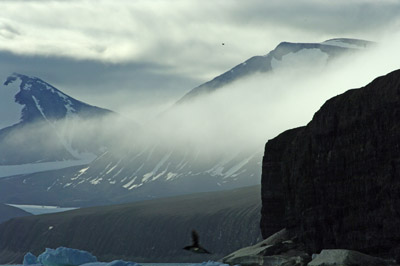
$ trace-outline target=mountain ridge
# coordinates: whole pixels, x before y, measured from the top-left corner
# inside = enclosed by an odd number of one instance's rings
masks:
[[[112,111],[89,105],[67,95],[41,79],[15,73],[8,77],[0,89],[0,93],[8,94],[6,99],[0,99],[2,111],[1,119],[8,116],[14,117],[14,122],[10,121],[0,129],[0,165],[17,165],[30,163],[72,160],[83,160],[87,163],[94,158],[100,147],[96,147],[95,143],[89,143],[83,144],[79,136],[71,130],[75,127],[80,127],[83,122],[89,119],[100,119],[114,114]],[[15,95],[11,98],[10,92]],[[13,102],[3,102],[7,100]]]
[[[267,54],[262,56],[254,56],[224,73],[205,83],[204,83],[188,92],[180,99],[175,104],[181,104],[194,99],[199,96],[212,92],[239,79],[255,73],[257,72],[266,73],[273,71],[272,60],[277,60],[281,61],[284,56],[290,53],[295,53],[304,49],[318,49],[327,54],[330,60],[335,57],[349,51],[354,51],[374,45],[374,42],[357,39],[343,38],[337,38],[333,39],[330,39],[320,43],[302,43],[282,42],[273,50]]]

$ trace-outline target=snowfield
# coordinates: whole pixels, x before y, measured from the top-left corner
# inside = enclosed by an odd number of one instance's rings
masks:
[[[25,205],[9,204],[5,204],[7,205],[21,209],[34,215],[47,214],[51,213],[55,213],[67,211],[77,209],[72,207],[68,208],[55,206],[51,206],[31,205]]]

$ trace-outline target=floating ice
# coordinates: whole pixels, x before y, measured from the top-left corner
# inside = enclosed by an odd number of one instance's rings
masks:
[[[101,262],[87,263],[80,266],[141,266],[141,265],[134,262],[129,262],[121,260],[115,260],[111,262]]]
[[[229,264],[224,264],[220,262],[208,261],[209,262],[204,262],[200,264],[196,263],[198,264],[193,264],[189,266],[229,266]],[[238,265],[233,265],[236,266],[240,266]]]
[[[38,264],[37,257],[31,253],[29,252],[24,256],[23,265],[33,265]]]
[[[97,262],[97,258],[88,252],[80,250],[62,247],[58,247],[56,250],[48,248],[47,247],[45,252],[38,256],[38,262],[46,266],[76,266],[92,262]]]

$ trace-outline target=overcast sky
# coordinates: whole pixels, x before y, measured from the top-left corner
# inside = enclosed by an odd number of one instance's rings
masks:
[[[254,55],[265,55],[282,41],[299,42],[320,42],[332,38],[343,37],[364,39],[375,41],[389,40],[392,33],[400,28],[400,0],[367,1],[287,0],[274,1],[252,0],[215,0],[211,1],[197,0],[66,0],[52,1],[36,0],[0,0],[0,75],[2,79],[13,72],[38,76],[71,96],[88,103],[131,115],[135,118],[154,115],[178,99],[192,88],[224,72]]]

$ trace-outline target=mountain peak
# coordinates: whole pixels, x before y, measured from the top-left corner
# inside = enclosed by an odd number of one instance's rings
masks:
[[[4,87],[1,92],[2,94],[7,93],[7,99],[1,101],[2,105],[11,105],[10,101],[15,105],[20,105],[19,107],[14,109],[20,113],[19,116],[23,122],[32,121],[39,119],[42,120],[48,120],[61,119],[74,114],[85,112],[93,113],[93,109],[96,112],[101,110],[102,114],[109,111],[92,106],[77,100],[67,95],[48,83],[39,78],[17,73],[14,73],[8,77],[4,83]],[[3,103],[3,101],[8,101],[8,103]]]
[[[11,165],[29,163],[80,159],[90,152],[97,154],[100,148],[93,144],[88,145],[74,144],[80,138],[71,129],[81,127],[81,120],[102,118],[114,112],[93,106],[77,100],[67,95],[48,83],[38,78],[16,73],[12,73],[0,87],[0,148],[2,152],[0,156],[0,165]]]
[[[368,47],[374,43],[369,41],[346,38],[335,38],[319,43],[308,43],[282,42],[277,45],[275,49],[263,56],[255,56],[236,66],[228,71],[201,85],[191,90],[176,103],[179,104],[192,100],[202,95],[213,92],[227,85],[244,77],[259,73],[268,73],[283,67],[292,66],[293,60],[297,62],[303,62],[305,66],[315,66],[316,62],[324,65],[330,60],[347,52],[357,51]],[[311,64],[309,58],[313,58],[315,62]]]

